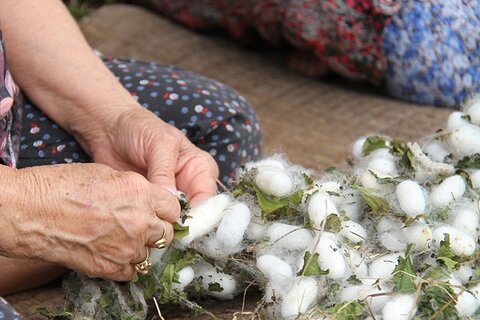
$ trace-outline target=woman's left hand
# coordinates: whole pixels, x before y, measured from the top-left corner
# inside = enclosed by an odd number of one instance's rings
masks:
[[[199,202],[215,194],[217,188],[216,183],[219,171],[214,159],[206,152],[196,147],[183,135],[181,131],[161,120],[148,110],[136,106],[120,111],[114,119],[109,122],[109,128],[105,134],[99,135],[88,143],[90,154],[95,162],[106,164],[115,169],[134,171],[144,175],[151,182],[173,190],[180,190],[186,193],[191,203]]]

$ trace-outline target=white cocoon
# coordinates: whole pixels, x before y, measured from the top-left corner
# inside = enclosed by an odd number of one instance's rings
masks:
[[[390,230],[381,234],[380,233],[379,239],[383,247],[390,251],[401,251],[405,250],[407,246],[407,242],[404,236],[403,235],[402,230]]]
[[[334,242],[325,236],[322,236],[319,241],[314,251],[319,253],[318,260],[320,267],[324,270],[329,270],[327,277],[335,280],[339,280],[344,278],[346,274],[347,268],[346,262],[344,257],[339,248]]]
[[[450,114],[447,121],[447,129],[452,130],[458,127],[463,125],[468,124],[468,121],[466,119],[466,114],[462,112],[458,111],[455,111]]]
[[[226,210],[226,212],[218,227],[216,232],[216,236],[219,242],[223,245],[231,248],[236,247],[240,245],[243,239],[244,234],[250,222],[251,214],[249,208],[243,203],[236,203]]]
[[[192,282],[194,278],[195,274],[194,270],[191,266],[187,266],[178,271],[179,278],[178,281],[180,283],[172,282],[172,289],[181,290],[182,290]]]
[[[282,302],[281,311],[282,317],[286,319],[295,319],[298,315],[306,313],[315,301],[317,296],[318,288],[317,281],[312,277],[298,277],[295,281],[294,285],[290,290],[285,296]]]
[[[473,268],[467,265],[463,265],[459,267],[458,270],[455,270],[452,272],[452,276],[457,279],[464,285],[466,285],[469,281],[473,275]]]
[[[326,181],[322,182],[317,182],[318,188],[319,191],[324,192],[332,192],[339,193],[341,192],[340,188],[341,186],[339,182],[335,181]]]
[[[456,228],[460,230],[464,230],[469,232],[475,234],[479,225],[479,218],[478,214],[476,210],[473,206],[462,205],[454,207],[449,214],[452,225]]]
[[[335,204],[328,193],[319,191],[315,193],[311,196],[308,204],[307,211],[311,221],[313,221],[315,228],[320,228],[322,224],[326,217],[330,214],[339,214]]]
[[[402,230],[403,235],[408,242],[415,244],[414,250],[424,250],[430,247],[431,242],[433,237],[432,232],[429,226],[424,223],[418,222],[414,222],[410,226],[403,229]]]
[[[368,169],[374,172],[377,176],[381,178],[388,177],[392,177],[398,175],[395,162],[392,159],[388,158],[373,158],[368,164]]]
[[[280,198],[288,196],[293,193],[294,189],[293,182],[292,178],[286,173],[284,169],[280,169],[276,167],[270,166],[262,166],[258,167],[258,171],[257,175],[255,179],[255,183],[260,190],[269,195],[275,196]]]
[[[450,151],[449,151],[444,143],[438,140],[432,140],[421,149],[434,161],[439,162],[443,162],[445,159],[450,153]]]
[[[367,233],[364,227],[361,225],[353,221],[349,220],[347,221],[342,221],[342,228],[340,232],[341,235],[345,237],[351,241],[355,243],[363,243],[367,238]]]
[[[360,184],[364,187],[371,189],[375,191],[381,191],[387,187],[387,185],[378,183],[377,179],[371,172],[367,170],[361,174],[359,178]]]
[[[356,221],[360,218],[363,213],[364,203],[362,198],[360,194],[355,190],[350,188],[343,191],[343,196],[339,205],[339,209],[344,211],[346,216],[351,219]]]
[[[368,270],[365,257],[358,251],[354,249],[352,249],[345,252],[345,257],[347,265],[348,265],[353,273],[360,279],[368,276]]]
[[[366,140],[366,137],[361,137],[355,141],[352,147],[352,152],[353,156],[357,159],[359,159],[363,157],[363,146]]]
[[[455,175],[449,177],[444,180],[438,185],[432,188],[430,195],[430,199],[433,205],[438,208],[448,206],[452,201],[458,200],[462,197],[466,190],[466,184],[463,178],[459,175]]]
[[[473,295],[469,292],[465,291],[460,294],[459,294],[457,298],[457,302],[455,305],[455,307],[461,317],[469,317],[469,318],[474,315],[480,306],[480,301]]]
[[[400,205],[402,211],[410,217],[415,217],[418,215],[425,213],[426,203],[424,192],[422,188],[417,182],[410,180],[406,180],[398,184],[396,188],[396,195]]]
[[[235,294],[237,289],[237,285],[236,281],[232,276],[219,271],[214,267],[205,264],[201,264],[198,269],[196,274],[201,280],[202,287],[207,294],[216,298],[221,299],[232,299]],[[221,289],[220,291],[212,291],[208,289],[212,285],[216,285],[216,284],[220,285]]]
[[[414,299],[413,295],[397,295],[393,299],[386,303],[382,310],[383,320],[407,320],[412,319],[415,312],[414,303]]]
[[[261,161],[247,163],[245,166],[246,169],[249,170],[253,168],[266,167],[275,167],[279,169],[285,169],[285,165],[283,161],[272,158],[265,158],[267,159],[259,160]]]
[[[480,152],[480,139],[477,137],[480,137],[480,126],[475,125],[467,123],[458,126],[451,130],[450,134],[448,136],[448,146],[453,155],[458,158],[462,158],[466,156],[470,156]]]
[[[281,247],[287,250],[302,250],[306,249],[311,242],[313,238],[311,232],[304,228],[300,226],[290,225],[282,223],[274,223],[266,230],[266,236],[270,238],[270,244]]]
[[[470,116],[471,123],[478,125],[480,125],[480,100],[477,95],[477,97],[470,101],[468,105],[464,107],[464,112]]]
[[[433,231],[433,239],[437,242],[438,246],[444,238],[445,234],[449,234],[450,238],[450,247],[453,253],[459,256],[469,256],[473,254],[475,250],[476,244],[475,238],[453,227],[443,226],[438,228]]]
[[[183,225],[189,227],[189,231],[188,235],[181,239],[179,241],[181,245],[186,246],[191,242],[211,232],[219,223],[223,217],[225,208],[227,207],[231,200],[229,196],[225,194],[220,194],[211,198],[199,205],[191,209],[188,213],[189,218],[186,219]]]
[[[391,277],[400,256],[403,256],[403,253],[391,253],[393,254],[388,254],[375,259],[370,264],[368,268],[369,272],[369,278],[382,279],[389,277]]]
[[[269,281],[273,282],[278,285],[284,284],[290,280],[294,276],[292,269],[289,264],[277,257],[273,255],[262,255],[257,258],[257,267],[265,276]]]
[[[474,170],[470,175],[470,177],[472,184],[473,189],[480,189],[480,170]]]
[[[377,225],[377,230],[379,234],[384,233],[391,230],[399,230],[404,227],[404,225],[400,220],[387,216],[383,216],[379,221]]]

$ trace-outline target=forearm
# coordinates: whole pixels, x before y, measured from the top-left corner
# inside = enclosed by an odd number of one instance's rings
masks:
[[[89,132],[102,131],[102,125],[91,119],[109,119],[112,112],[119,112],[120,107],[137,104],[128,91],[124,89],[90,48],[74,21],[60,0],[39,0],[35,1],[19,0],[1,0],[0,5],[0,21],[11,71],[14,78],[24,93],[51,118],[73,134],[84,144]],[[100,106],[115,106],[115,108],[104,108]]]

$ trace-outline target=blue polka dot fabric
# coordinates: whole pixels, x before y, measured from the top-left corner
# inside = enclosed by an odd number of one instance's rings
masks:
[[[388,90],[393,96],[416,102],[441,106],[457,106],[471,96],[480,92],[480,1],[462,0],[450,0],[446,1],[430,0],[421,1],[417,0],[404,0],[399,12],[393,16],[392,21],[383,31],[384,41],[383,46],[388,62],[386,81]]]
[[[220,169],[220,180],[227,185],[235,175],[235,170],[246,162],[257,160],[260,154],[261,132],[255,113],[244,97],[225,84],[173,66],[135,60],[103,58],[104,62],[122,84],[141,105],[155,114],[166,122],[178,128],[198,147],[210,153],[216,160]],[[40,165],[91,161],[78,143],[71,136],[45,115],[28,100],[24,101],[24,114],[18,168]]]

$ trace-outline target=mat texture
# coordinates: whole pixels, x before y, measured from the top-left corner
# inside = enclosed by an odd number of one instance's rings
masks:
[[[351,83],[339,83],[338,79],[323,81],[303,77],[286,69],[280,55],[271,52],[247,50],[218,35],[194,33],[143,9],[125,5],[110,5],[102,8],[82,20],[81,26],[87,39],[91,45],[105,54],[120,57],[132,57],[167,64],[173,64],[227,83],[243,94],[257,111],[264,133],[264,156],[274,152],[283,152],[294,162],[316,170],[335,165],[342,165],[349,152],[351,144],[358,136],[373,133],[381,133],[405,139],[418,139],[442,126],[451,110],[415,106],[383,96],[373,88]],[[38,307],[61,305],[63,298],[61,290],[55,285],[6,297],[18,310],[30,318],[41,318],[36,311]],[[242,311],[242,297],[233,301],[214,305],[213,310],[220,318],[231,319],[234,312]],[[165,313],[167,319],[185,319],[192,317],[179,310],[166,308]],[[247,299],[245,311],[251,311],[258,295],[254,295]]]

